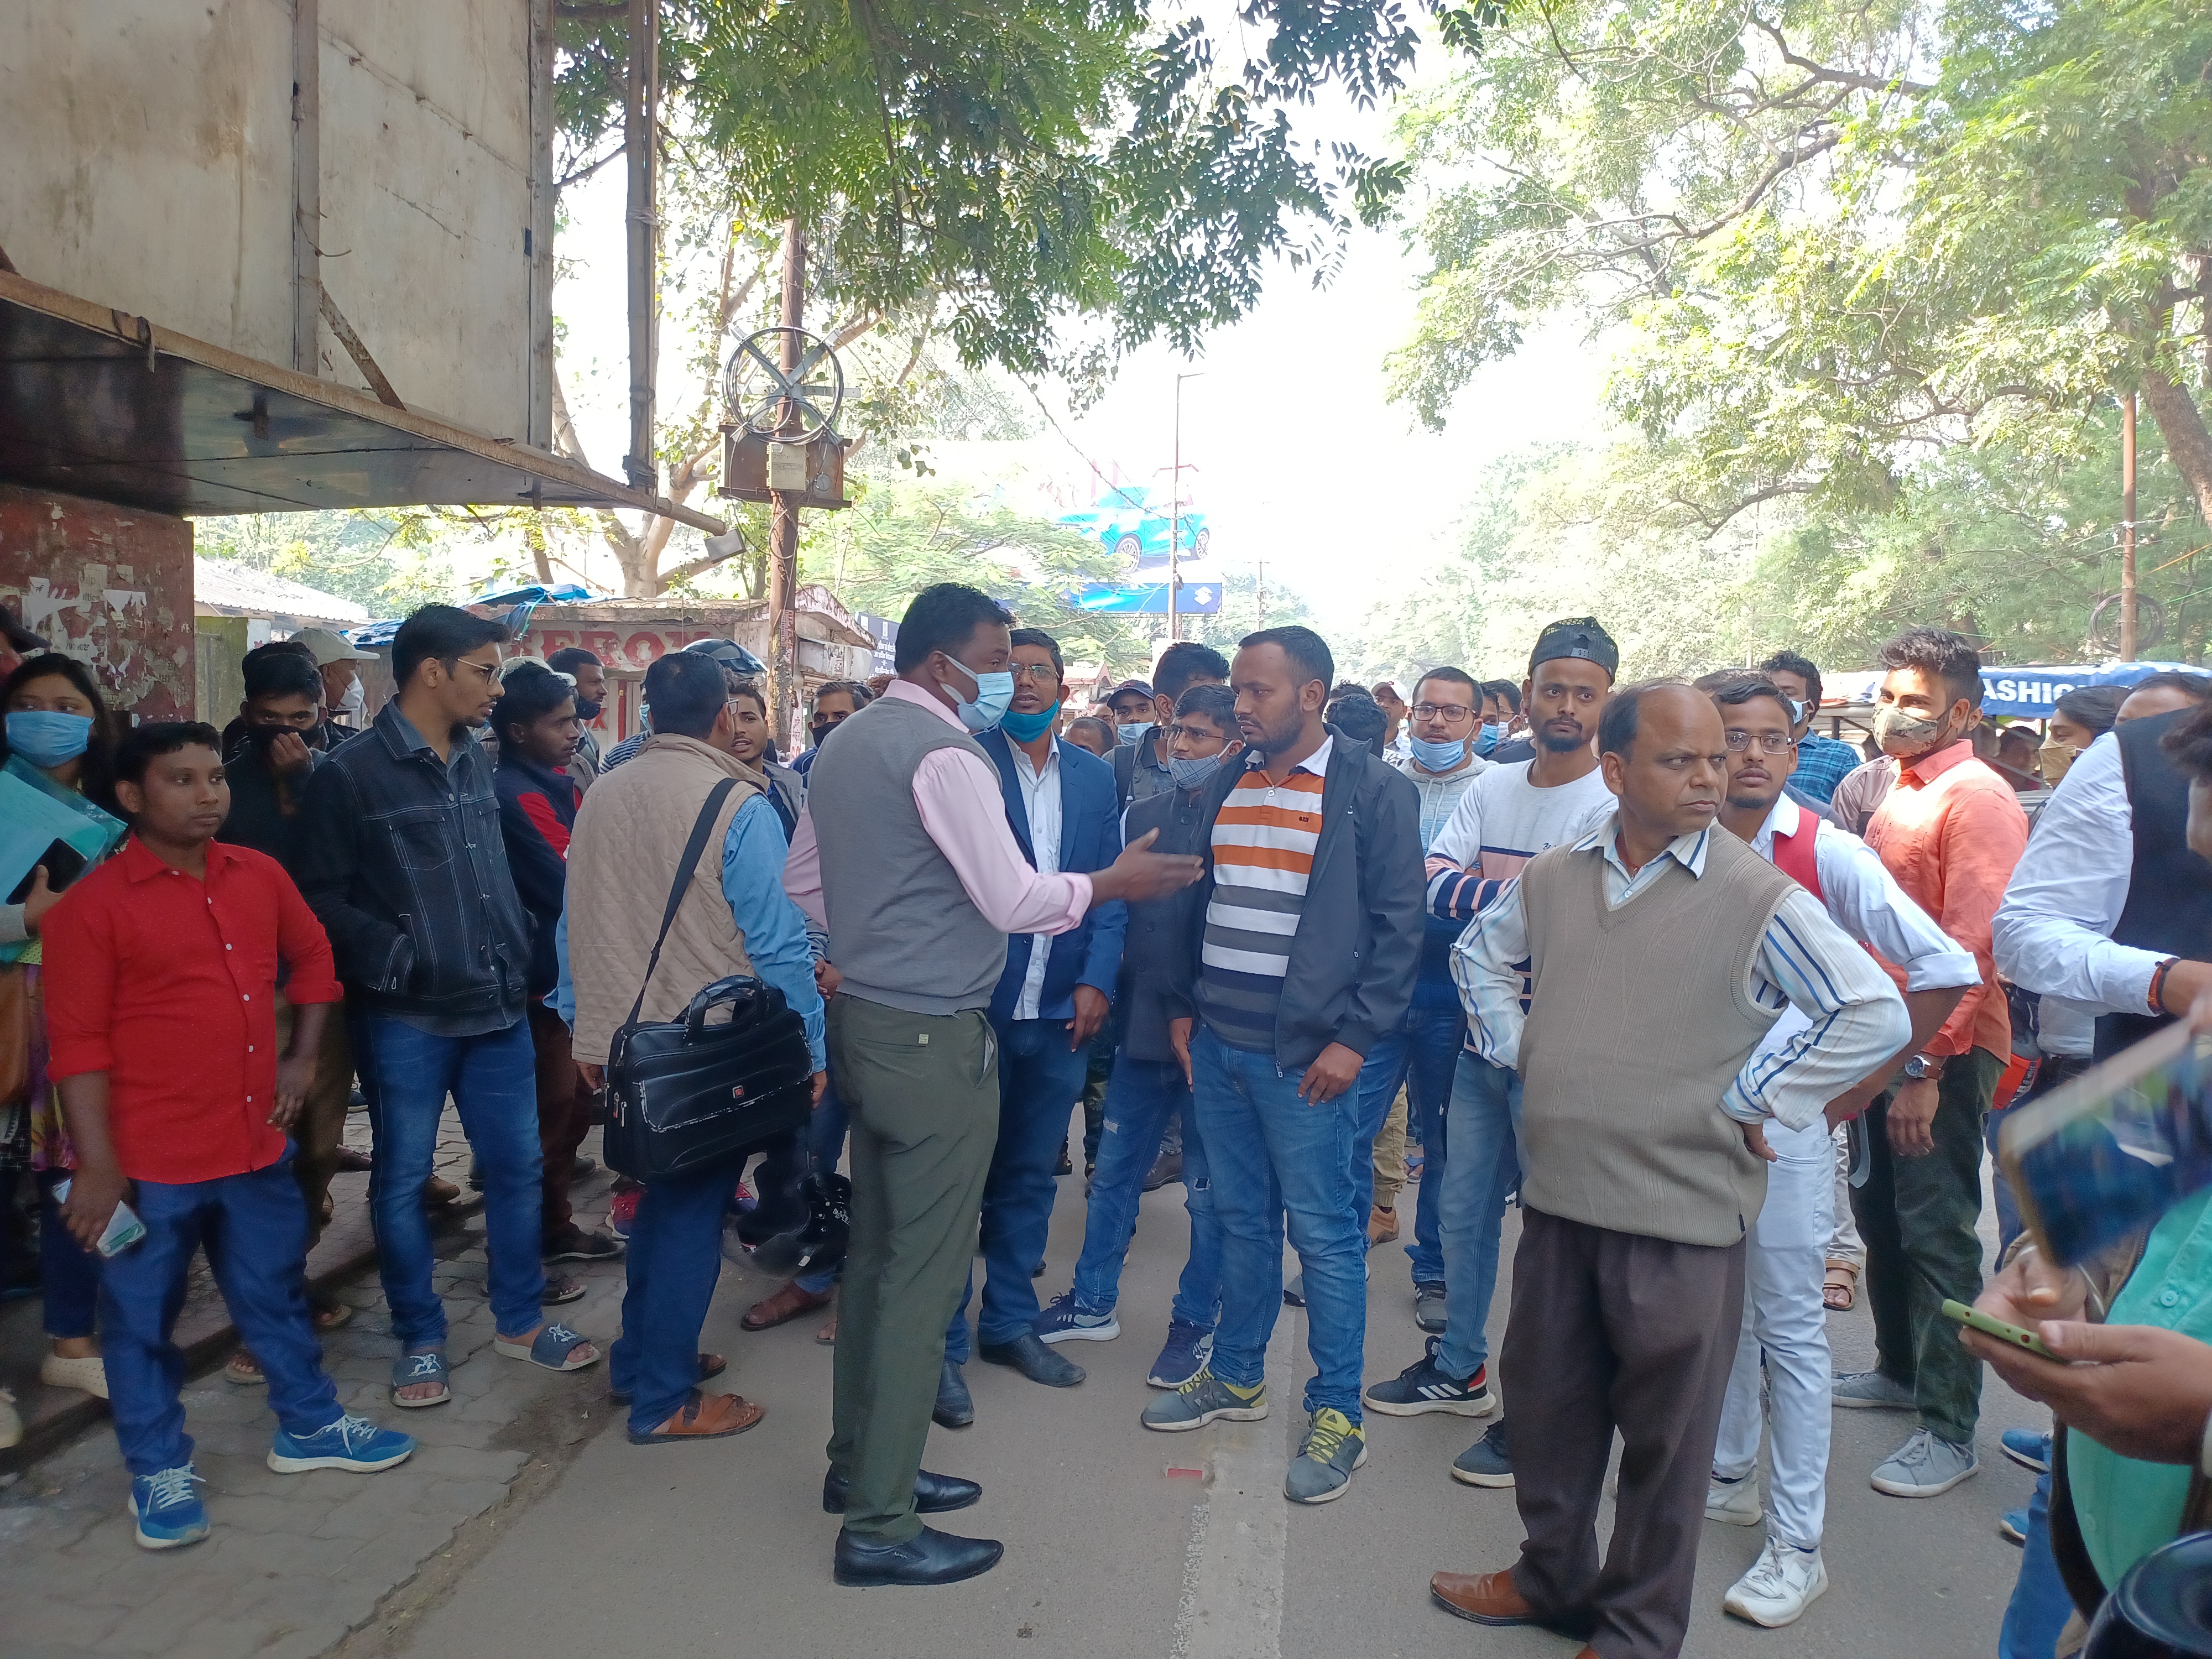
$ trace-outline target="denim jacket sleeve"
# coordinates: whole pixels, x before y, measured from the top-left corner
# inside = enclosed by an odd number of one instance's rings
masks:
[[[404,987],[413,967],[413,943],[401,928],[353,902],[365,833],[364,809],[349,769],[337,764],[315,767],[305,796],[298,886],[329,937],[341,979],[376,991],[396,992]]]

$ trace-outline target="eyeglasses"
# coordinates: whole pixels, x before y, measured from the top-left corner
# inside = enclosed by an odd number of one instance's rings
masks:
[[[1771,756],[1778,756],[1788,753],[1796,746],[1796,741],[1788,735],[1770,732],[1758,735],[1758,744],[1763,753]],[[1743,753],[1753,745],[1754,734],[1741,730],[1729,730],[1725,732],[1726,745],[1730,752]]]
[[[1010,665],[1009,672],[1017,682],[1026,679],[1039,683],[1059,680],[1060,672],[1049,662],[1038,664],[1016,662]]]
[[[1441,717],[1449,721],[1455,721],[1475,712],[1470,706],[1455,704],[1438,704],[1424,702],[1413,705],[1412,713],[1418,718]]]
[[[1182,741],[1196,745],[1211,744],[1217,748],[1224,747],[1229,740],[1209,731],[1177,723],[1166,727],[1166,735],[1170,744]]]

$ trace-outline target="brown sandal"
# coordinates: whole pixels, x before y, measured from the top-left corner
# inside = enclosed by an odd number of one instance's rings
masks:
[[[753,1305],[740,1319],[741,1328],[749,1332],[759,1332],[778,1326],[832,1301],[831,1292],[809,1292],[793,1282]]]
[[[634,1445],[682,1440],[723,1437],[744,1432],[757,1424],[764,1415],[764,1408],[735,1395],[707,1395],[695,1389],[681,1408],[650,1433],[629,1432],[629,1438]]]
[[[1856,1285],[1859,1270],[1851,1263],[1831,1261],[1826,1263],[1822,1293],[1823,1304],[1830,1311],[1850,1311],[1856,1304]]]

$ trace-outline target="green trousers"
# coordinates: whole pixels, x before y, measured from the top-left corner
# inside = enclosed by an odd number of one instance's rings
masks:
[[[1864,1115],[1863,1130],[1869,1150],[1869,1179],[1851,1191],[1851,1206],[1867,1249],[1865,1283],[1877,1337],[1877,1370],[1913,1390],[1923,1425],[1954,1445],[1972,1443],[1978,1416],[1982,1364],[1958,1341],[1958,1326],[1940,1315],[1940,1304],[1947,1296],[1971,1306],[1982,1289],[1982,1247],[1978,1234],[1985,1118],[2004,1064],[1996,1054],[1977,1048],[1948,1060],[1940,1079],[1931,1154],[1902,1158],[1891,1151],[1887,1131],[1887,1092],[1878,1097]]]
[[[851,1237],[840,1300],[830,1463],[850,1481],[844,1529],[866,1542],[903,1543],[922,1529],[913,1497],[940,1376],[947,1326],[959,1302],[977,1242],[980,1207],[997,1137],[1000,1108],[996,1040],[981,1008],[941,1017],[911,1013],[840,994],[828,1010],[830,1066],[850,1119]]]

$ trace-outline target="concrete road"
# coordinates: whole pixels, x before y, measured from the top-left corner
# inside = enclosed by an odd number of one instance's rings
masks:
[[[1414,1659],[1472,1654],[1570,1659],[1575,1644],[1536,1630],[1487,1630],[1448,1617],[1428,1601],[1431,1571],[1509,1565],[1522,1536],[1511,1494],[1455,1485],[1446,1466],[1485,1425],[1447,1415],[1369,1419],[1370,1459],[1346,1498],[1324,1508],[1295,1509],[1280,1498],[1281,1474],[1304,1420],[1296,1406],[1307,1364],[1303,1316],[1286,1308],[1271,1357],[1272,1419],[1164,1437],[1137,1425],[1187,1237],[1179,1185],[1147,1195],[1122,1292],[1123,1337],[1066,1348],[1091,1374],[1075,1390],[1049,1390],[986,1364],[969,1367],[978,1422],[966,1431],[933,1431],[928,1467],[981,1480],[986,1497],[952,1527],[1006,1540],[1007,1559],[984,1577],[948,1589],[851,1590],[832,1584],[829,1563],[838,1522],[818,1507],[829,1417],[830,1352],[812,1341],[818,1316],[753,1336],[737,1318],[767,1283],[733,1269],[726,1274],[704,1340],[734,1359],[722,1386],[767,1404],[767,1419],[747,1436],[696,1446],[630,1447],[617,1425],[586,1447],[557,1486],[520,1514],[442,1600],[379,1635],[378,1648],[429,1659],[537,1659],[546,1653],[806,1659],[1172,1656],[1174,1659]],[[1826,1554],[1833,1587],[1795,1627],[1766,1632],[1723,1615],[1719,1599],[1761,1546],[1759,1530],[1706,1524],[1688,1654],[1862,1659],[1960,1659],[1989,1655],[2021,1556],[1993,1532],[2000,1510],[2026,1504],[2033,1478],[1998,1454],[2000,1429],[2041,1423],[2040,1410],[1992,1381],[1986,1385],[1979,1475],[1942,1498],[1907,1503],[1873,1492],[1866,1474],[1911,1426],[1893,1413],[1837,1413]],[[1368,1377],[1394,1374],[1419,1352],[1406,1255],[1395,1244],[1373,1255]],[[1082,1180],[1065,1177],[1042,1291],[1065,1287],[1081,1240]],[[1863,1305],[1831,1322],[1840,1366],[1869,1364],[1873,1334]]]

